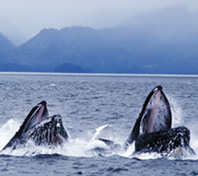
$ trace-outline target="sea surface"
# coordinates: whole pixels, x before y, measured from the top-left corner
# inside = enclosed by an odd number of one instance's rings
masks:
[[[23,73],[0,73],[0,151],[19,128],[26,116],[33,107],[43,100],[47,101],[49,111],[50,115],[57,114],[61,114],[64,125],[69,135],[69,142],[61,147],[51,148],[34,146],[26,148],[18,149],[9,153],[0,153],[0,176],[19,176],[36,175],[40,176],[77,175],[117,175],[121,176],[136,175],[167,175],[171,176],[198,175],[198,104],[198,76],[191,76],[183,75],[179,76],[171,75],[105,75],[77,74]],[[189,128],[191,132],[191,139],[190,144],[197,154],[195,156],[187,154],[182,157],[163,157],[156,153],[137,155],[132,155],[134,150],[134,145],[126,152],[119,149],[111,151],[108,147],[104,150],[99,149],[104,148],[103,144],[93,139],[100,136],[113,140],[122,145],[127,138],[141,110],[143,104],[149,92],[157,85],[161,85],[170,102],[173,116],[173,127],[181,126],[185,126]],[[98,150],[92,150],[97,147]]]

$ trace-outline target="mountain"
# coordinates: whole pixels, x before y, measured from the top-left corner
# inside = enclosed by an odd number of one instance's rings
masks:
[[[10,51],[14,49],[15,47],[15,45],[13,43],[0,33],[0,59],[4,53],[5,55],[5,53]]]
[[[89,69],[86,69],[79,66],[79,65],[64,63],[65,64],[58,65],[55,69],[54,71],[56,72],[69,73],[89,73],[93,72]]]
[[[0,71],[21,71],[74,72],[116,73],[131,73],[186,74],[198,74],[198,42],[197,38],[198,34],[198,29],[197,12],[191,12],[182,8],[176,9],[166,9],[166,11],[159,11],[132,18],[129,24],[120,27],[101,29],[96,30],[88,27],[67,27],[59,30],[53,29],[44,29],[30,40],[6,53],[1,60]]]
[[[53,71],[59,65],[65,63],[70,63],[80,65],[85,62],[83,60],[89,52],[92,47],[90,42],[94,42],[94,37],[92,37],[95,30],[90,28],[78,27],[72,27],[70,28],[65,28],[61,30],[49,29],[44,29],[37,35],[30,40],[20,46],[5,56],[4,63],[15,64],[26,66],[32,71]],[[84,68],[87,68],[86,64]]]

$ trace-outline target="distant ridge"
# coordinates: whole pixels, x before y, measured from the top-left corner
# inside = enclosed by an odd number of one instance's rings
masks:
[[[132,19],[130,25],[120,27],[101,29],[97,30],[87,27],[67,27],[60,30],[52,29],[44,29],[31,39],[18,47],[16,47],[11,44],[7,47],[1,50],[1,46],[7,46],[5,43],[0,46],[0,71],[18,71],[41,72],[90,73],[113,73],[156,74],[198,74],[198,41],[196,36],[198,36],[198,26],[197,13],[191,13],[184,9],[181,13],[169,8],[169,13],[162,11]],[[176,14],[183,14],[183,16],[179,16]]]

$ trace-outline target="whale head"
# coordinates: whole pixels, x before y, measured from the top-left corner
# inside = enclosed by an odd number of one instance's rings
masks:
[[[10,148],[14,149],[18,147],[19,146],[23,145],[30,139],[34,141],[36,145],[53,145],[62,144],[63,140],[67,140],[68,136],[66,131],[63,125],[62,118],[60,115],[48,116],[48,113],[47,104],[44,100],[32,108],[32,109],[27,116],[19,129],[3,149]]]
[[[151,91],[147,97],[140,114],[133,128],[131,133],[125,143],[124,149],[126,150],[130,144],[132,144],[135,140],[135,152],[141,153],[144,152],[155,152],[167,155],[171,154],[176,155],[178,150],[181,157],[185,150],[191,154],[195,154],[194,150],[190,146],[189,141],[190,143],[190,131],[188,128],[184,127],[171,128],[172,118],[170,106],[168,101],[163,91],[161,86],[157,86]]]
[[[127,148],[127,146],[131,144],[137,139],[139,135],[169,129],[171,128],[172,118],[170,105],[168,100],[165,95],[161,86],[157,86],[150,92],[145,101],[143,107],[137,120],[126,142],[125,143],[125,148]]]
[[[163,130],[170,129],[171,127],[172,118],[171,113],[171,109],[168,100],[165,95],[163,91],[161,86],[157,86],[151,91],[146,100],[143,106],[143,108],[140,114],[139,133],[139,135],[142,134],[154,132]]]

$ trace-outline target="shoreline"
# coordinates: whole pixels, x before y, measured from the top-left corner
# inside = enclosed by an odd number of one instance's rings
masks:
[[[0,72],[0,75],[52,75],[57,76],[55,75],[70,76],[102,76],[121,77],[187,77],[198,78],[198,75],[192,74],[193,75],[189,74],[128,74],[120,73],[122,74],[114,73],[65,73],[47,72]]]

